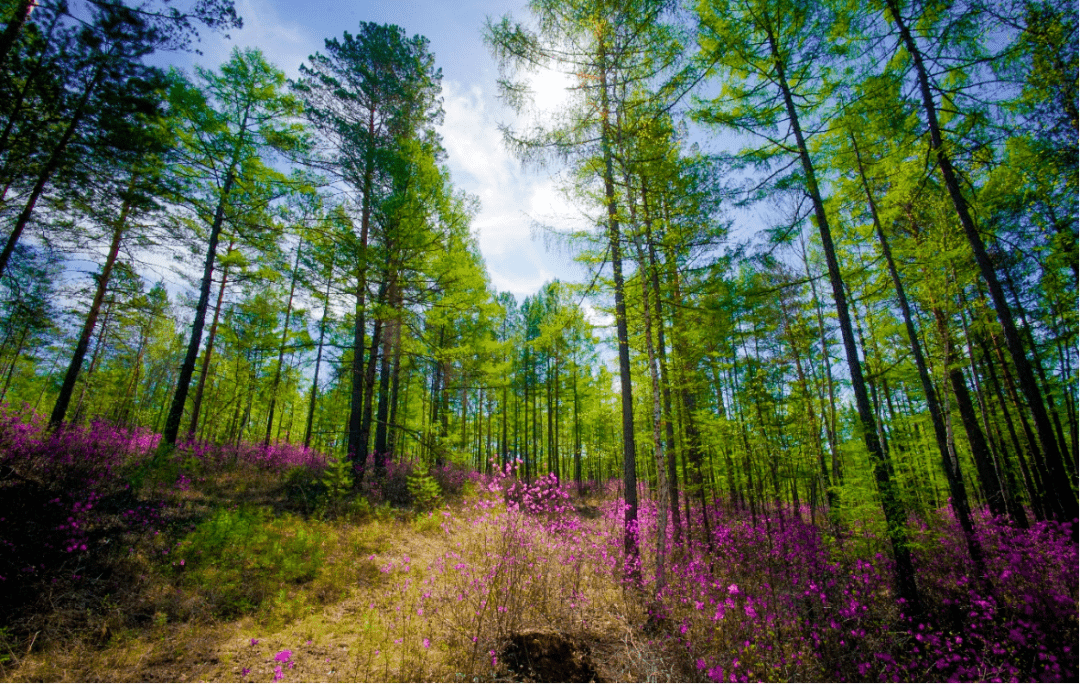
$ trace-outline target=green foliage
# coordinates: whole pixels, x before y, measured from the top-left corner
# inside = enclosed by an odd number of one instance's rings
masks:
[[[353,476],[350,462],[336,454],[332,454],[328,459],[321,481],[325,488],[325,495],[330,502],[337,502],[342,500],[351,493],[353,486]]]
[[[314,511],[326,499],[326,489],[321,476],[310,468],[305,466],[291,468],[285,477],[285,494],[290,503],[296,505],[301,510],[307,512]]]
[[[243,507],[232,509],[220,509],[200,524],[180,542],[172,553],[172,570],[179,575],[180,584],[194,589],[212,605],[214,614],[224,618],[231,618],[250,613],[258,609],[267,601],[274,598],[280,602],[290,586],[314,579],[323,563],[323,554],[319,538],[306,528],[301,519],[291,515],[272,517],[266,510]]]
[[[441,497],[441,491],[437,482],[427,472],[415,471],[408,476],[407,481],[408,490],[412,498],[413,504],[416,509],[422,511],[430,511],[438,505]]]

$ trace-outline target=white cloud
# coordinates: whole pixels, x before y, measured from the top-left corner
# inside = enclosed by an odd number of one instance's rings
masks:
[[[202,42],[198,45],[205,55],[195,60],[203,66],[214,69],[227,60],[233,47],[261,49],[269,61],[283,71],[290,78],[298,77],[300,64],[312,53],[322,48],[323,42],[321,38],[313,35],[308,27],[301,23],[283,18],[278,12],[271,0],[236,0],[237,13],[243,18],[243,29],[230,31],[231,41],[204,30]]]
[[[577,85],[574,78],[562,72],[544,68],[529,76],[529,86],[533,93],[533,97],[537,118],[543,119],[547,115],[560,109],[568,102],[571,94],[570,89]]]
[[[598,311],[589,301],[584,301],[581,306],[587,322],[596,327],[606,328],[614,325],[615,321],[614,316],[607,312]]]
[[[467,88],[452,80],[443,83],[445,120],[441,132],[455,186],[480,197],[482,209],[472,223],[493,284],[498,289],[512,292],[520,298],[535,293],[545,282],[554,278],[577,279],[579,271],[563,253],[550,252],[544,248],[542,235],[534,235],[533,223],[550,223],[573,214],[573,208],[562,196],[548,175],[526,172],[505,147],[497,125],[492,98],[477,84]]]

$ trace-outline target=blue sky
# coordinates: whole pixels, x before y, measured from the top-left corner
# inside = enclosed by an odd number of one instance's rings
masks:
[[[572,219],[576,211],[563,199],[549,173],[527,171],[505,150],[496,124],[514,121],[514,114],[496,99],[497,67],[482,40],[481,30],[486,16],[499,17],[508,12],[521,19],[529,17],[525,2],[512,0],[417,1],[413,0],[237,0],[236,7],[244,22],[244,29],[231,32],[231,41],[204,32],[199,47],[204,54],[196,62],[215,69],[235,46],[259,48],[292,78],[309,55],[323,49],[324,40],[355,31],[360,21],[398,24],[409,34],[426,35],[443,75],[445,122],[441,130],[455,186],[480,198],[482,208],[473,225],[494,287],[522,298],[537,291],[548,279],[583,280],[584,271],[565,250],[545,249],[543,236],[532,228],[536,222],[558,225]],[[545,74],[534,85],[539,101],[555,103],[562,97],[563,80],[557,74]]]

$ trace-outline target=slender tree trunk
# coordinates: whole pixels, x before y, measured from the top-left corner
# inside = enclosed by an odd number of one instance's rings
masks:
[[[825,383],[827,392],[819,392],[819,396],[832,465],[832,480],[827,475],[825,479],[826,494],[832,522],[837,523],[839,495],[834,485],[838,486],[843,483],[840,461],[839,449],[837,444],[835,386],[831,371],[831,359],[821,303],[816,286],[816,279],[811,272],[809,259],[803,238],[800,233],[800,242],[804,266],[811,289],[811,293],[815,308],[818,332],[822,350]],[[828,397],[828,405],[824,402],[826,393]]]
[[[667,470],[662,433],[663,411],[657,358],[653,342],[651,308],[650,304],[649,279],[644,277],[649,266],[643,249],[639,243],[637,249],[642,288],[642,316],[651,390],[652,408],[651,416],[653,449],[656,468],[656,504],[657,508],[656,537],[656,570],[654,599],[658,604],[657,608],[663,610],[660,604],[666,585],[666,568],[667,522],[669,503],[669,492],[666,479]]]
[[[906,513],[896,490],[877,436],[877,426],[867,392],[857,351],[842,280],[826,212],[817,184],[811,159],[799,123],[797,111],[784,72],[784,64],[771,32],[769,38],[778,84],[781,89],[790,124],[796,140],[808,190],[814,206],[814,217],[820,233],[851,376],[853,392],[866,446],[881,496],[888,536],[896,565],[896,581],[898,593],[907,603],[906,611],[917,614],[922,612],[921,600],[916,583],[906,527]]]
[[[811,393],[802,361],[802,357],[796,344],[796,336],[786,302],[780,301],[780,309],[796,369],[796,377],[800,390],[805,398],[809,429],[813,435],[814,448],[818,455],[818,467],[820,472],[820,476],[827,484],[830,478],[828,466],[825,456],[825,448],[821,438],[821,429],[818,418],[815,412]],[[813,477],[811,484],[811,511],[812,521],[815,514],[816,494],[815,483],[818,477]]]
[[[574,450],[574,479],[579,497],[583,492],[581,440],[580,431],[579,411],[578,376],[578,367],[576,361],[573,366],[572,383],[574,424],[573,428]]]
[[[7,370],[3,387],[0,391],[0,402],[5,397],[13,377],[14,371],[22,351],[25,340],[29,333],[30,326],[28,325],[23,327],[15,347],[15,353],[13,354],[11,362]]]
[[[77,423],[81,422],[83,417],[83,402],[90,387],[100,356],[106,345],[109,321],[113,305],[116,300],[111,300],[106,308],[97,342],[84,378],[84,383],[81,390],[79,398],[76,404],[73,417],[72,422]]]
[[[678,479],[674,429],[670,385],[665,340],[664,311],[662,303],[657,255],[651,232],[652,218],[649,208],[649,196],[647,180],[642,177],[642,203],[645,232],[645,239],[648,251],[648,267],[654,299],[655,317],[657,332],[657,349],[663,405],[664,427],[666,444],[667,494],[673,530],[673,539],[675,546],[682,542],[682,532],[678,501]]]
[[[127,224],[132,202],[131,198],[138,175],[133,173],[121,207],[120,213],[114,224],[112,239],[105,263],[97,280],[97,289],[63,382],[49,421],[50,428],[55,429],[63,423],[85,355],[90,343],[104,297],[107,291],[112,271],[115,264]]]
[[[206,382],[209,376],[209,370],[215,342],[218,325],[223,304],[223,299],[228,278],[228,264],[222,269],[222,277],[211,326],[209,331],[199,378],[195,392],[188,431],[188,441],[194,440],[198,426]],[[229,251],[234,248],[235,242],[230,242]]]
[[[942,337],[945,358],[944,362],[948,379],[953,391],[965,430],[987,502],[993,515],[1003,515],[1007,513],[1000,482],[994,469],[989,447],[978,421],[967,384],[962,371],[957,365],[958,359],[948,326],[948,319],[940,309],[936,308],[932,312],[937,322],[939,333]]]
[[[980,336],[979,343],[991,383],[992,389],[1000,407],[1021,472],[1030,505],[1038,518],[1043,520],[1044,516],[1041,507],[1041,501],[1034,483],[1031,478],[1024,460],[1023,448],[1017,435],[1006,400],[997,377],[995,366],[984,339]],[[1026,529],[1029,525],[1025,511],[1018,503],[1011,515],[1019,527]],[[1010,482],[1012,477],[1007,453],[1003,450],[1002,466]],[[1011,488],[1016,492],[1016,488],[1010,483]]]
[[[599,64],[601,95],[603,177],[604,193],[608,222],[608,242],[613,272],[618,354],[621,391],[623,450],[623,476],[625,511],[624,516],[624,548],[627,575],[634,582],[640,581],[640,555],[638,543],[638,501],[631,369],[630,364],[625,288],[622,269],[621,240],[617,201],[615,195],[612,142],[613,135],[608,87],[609,67],[607,63],[606,46],[601,38],[599,50]]]
[[[387,452],[388,419],[390,399],[391,352],[396,336],[396,330],[400,322],[395,318],[385,324],[390,327],[389,334],[383,333],[379,378],[379,401],[378,405],[374,453],[374,461],[377,477],[382,477],[385,470],[385,463]],[[396,306],[397,293],[396,274],[388,276],[391,280],[389,287],[391,305]]]
[[[1070,461],[1069,444],[1066,440],[1055,404],[1053,388],[1047,378],[1029,322],[1015,284],[1010,273],[1010,269],[1007,267],[1003,269],[1006,284],[1013,298],[1016,302],[1021,321],[1021,331],[1031,349],[1033,360],[1032,364],[1039,380],[1042,384],[1047,404],[1047,408],[1053,424],[1058,441],[1059,449],[1063,457],[1063,461],[1069,482],[1075,482],[1075,473],[1073,465]]]
[[[370,143],[365,155],[361,217],[361,231],[358,257],[354,332],[353,337],[353,356],[351,376],[350,410],[348,426],[347,458],[353,462],[359,480],[363,475],[366,462],[366,443],[362,443],[363,436],[362,431],[364,399],[364,384],[363,359],[367,284],[366,280],[368,236],[372,205],[373,179],[375,170],[374,141]],[[376,110],[373,106],[369,111],[368,141],[374,140]]]
[[[269,446],[273,424],[278,389],[280,381],[285,349],[288,337],[292,308],[303,245],[302,236],[298,244],[295,262],[291,278],[290,288],[284,322],[284,327],[278,353],[278,358],[271,386],[267,425],[264,440],[264,446]]]
[[[166,421],[161,442],[165,447],[172,447],[176,442],[194,369],[202,339],[202,333],[209,301],[209,297],[217,248],[224,220],[226,206],[235,181],[235,162],[226,175],[211,228],[204,265],[204,270],[190,338]]]
[[[1056,517],[1053,499],[1050,489],[1049,477],[1038,442],[1024,413],[1024,409],[1018,393],[1008,365],[999,346],[995,340],[992,344],[1001,368],[1006,388],[1022,428],[1027,446],[1027,451],[1031,458],[1029,473],[1034,487],[1033,491],[1038,498],[1037,517],[1042,513],[1042,519]]]
[[[700,434],[696,421],[697,395],[687,380],[693,372],[683,330],[681,307],[682,303],[680,278],[674,258],[669,251],[665,256],[671,282],[674,302],[673,311],[676,316],[673,327],[673,353],[676,359],[677,379],[682,407],[684,437],[683,442],[683,471],[687,483],[684,499],[687,541],[691,538],[691,506],[690,501],[691,489],[698,495],[702,516],[702,531],[711,557],[714,550],[714,545],[702,476],[702,460]]]
[[[975,537],[968,499],[959,462],[949,448],[944,417],[941,411],[914,323],[908,300],[880,220],[876,203],[867,180],[858,144],[854,134],[849,132],[855,153],[861,182],[866,195],[877,237],[892,280],[904,322],[910,346],[933,426],[942,466],[950,488],[951,504],[965,538],[969,553],[981,577],[985,577],[985,567],[983,550]],[[947,328],[941,331],[947,336]],[[946,366],[951,361],[947,357]]]
[[[967,360],[973,379],[983,432],[989,442],[989,453],[992,468],[1001,487],[1001,492],[1006,512],[1016,525],[1022,528],[1027,528],[1026,516],[1023,511],[1015,502],[1015,483],[1008,468],[1000,430],[992,423],[989,413],[989,399],[986,394],[984,381],[980,381],[980,372],[975,353],[975,347],[964,310],[967,302],[960,290],[961,302],[960,318],[967,351]]]
[[[899,10],[897,0],[886,0],[886,5],[901,35],[902,41],[913,63],[918,81],[931,138],[931,147],[949,195],[987,287],[1017,373],[1021,391],[1028,403],[1048,470],[1051,475],[1049,494],[1059,521],[1071,522],[1078,516],[1078,500],[1072,489],[1046,408],[1004,292],[962,192],[961,185],[944,144],[937,116],[937,111],[921,52]],[[1075,525],[1072,533],[1078,534]]]
[[[16,245],[49,181],[60,166],[64,154],[85,114],[85,109],[91,93],[96,84],[98,78],[96,74],[90,85],[85,90],[81,101],[76,111],[39,173],[37,179],[23,208],[18,216],[7,241],[0,254],[0,277],[4,272]]]
[[[370,348],[364,378],[364,396],[362,420],[358,447],[364,451],[364,458],[366,462],[366,455],[371,436],[371,427],[373,420],[376,370],[379,356],[378,352],[384,335],[385,323],[381,316],[376,316],[374,321]],[[388,282],[384,279],[377,296],[376,307],[385,304]]]
[[[330,290],[333,278],[333,271],[334,265],[332,256],[327,272],[327,284],[324,296],[324,305],[319,327],[319,340],[317,348],[317,354],[310,395],[307,422],[305,430],[304,445],[305,449],[310,447],[310,443],[315,409],[318,392],[319,375],[324,345],[329,303]]]

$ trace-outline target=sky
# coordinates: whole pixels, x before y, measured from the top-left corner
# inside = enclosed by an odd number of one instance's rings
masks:
[[[582,281],[585,273],[565,248],[546,248],[543,234],[533,228],[535,224],[559,225],[575,215],[574,209],[562,196],[550,171],[526,170],[504,147],[498,123],[515,123],[514,112],[499,102],[496,89],[497,65],[482,40],[481,30],[487,16],[497,19],[508,12],[521,21],[529,18],[525,0],[236,0],[236,7],[244,23],[244,29],[231,31],[229,40],[204,30],[198,47],[204,55],[192,58],[200,65],[214,69],[226,60],[232,47],[257,47],[291,78],[298,76],[299,66],[314,52],[323,51],[325,39],[339,37],[346,31],[355,33],[360,21],[400,25],[408,35],[426,35],[438,66],[442,69],[445,119],[441,132],[454,187],[479,197],[482,208],[472,224],[493,285],[498,290],[512,292],[519,300],[536,292],[548,280]],[[538,101],[555,105],[562,99],[565,82],[557,73],[542,74],[534,86]]]

